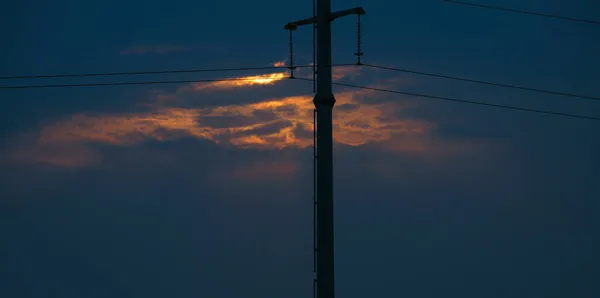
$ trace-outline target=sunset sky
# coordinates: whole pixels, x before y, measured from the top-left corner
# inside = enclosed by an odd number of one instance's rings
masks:
[[[0,90],[0,298],[201,297],[311,298],[312,292],[312,82],[287,79],[286,69],[266,70],[106,77],[0,80],[0,86],[179,80],[228,79],[221,81],[182,84]],[[537,114],[338,86],[334,88],[337,101],[334,111],[334,169],[336,280],[336,297],[584,298],[600,296],[600,240],[597,233],[600,228],[600,121]],[[214,68],[265,67],[287,62],[288,34],[283,28],[284,23],[312,16],[312,1],[142,1],[8,0],[0,2],[0,76]],[[363,62],[600,98],[600,26],[465,6],[437,1],[331,0],[334,11],[363,5],[367,13],[362,22]],[[600,101],[489,86],[366,67],[346,66],[333,69],[335,82],[534,109],[600,117]],[[600,5],[592,0],[473,0],[478,3],[600,21]],[[355,63],[356,17],[335,20],[333,27],[333,59],[335,64]],[[300,65],[312,63],[312,29],[308,27],[295,31],[295,60]],[[299,69],[296,76],[309,78],[311,69]]]

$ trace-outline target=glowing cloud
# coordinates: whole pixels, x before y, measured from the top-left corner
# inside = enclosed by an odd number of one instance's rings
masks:
[[[218,81],[206,83],[195,83],[185,87],[180,91],[203,91],[209,89],[232,89],[242,87],[246,87],[260,85],[271,85],[275,83],[288,77],[288,74],[285,72],[278,72],[274,73],[266,74],[240,77]]]
[[[279,150],[287,148],[305,148],[313,145],[313,110],[312,95],[275,98],[249,104],[220,106],[208,108],[187,108],[162,106],[162,102],[169,101],[176,102],[179,94],[215,88],[227,90],[240,87],[258,85],[269,85],[288,77],[286,72],[247,76],[231,80],[192,84],[179,89],[173,94],[156,94],[157,103],[151,112],[106,115],[76,114],[65,120],[45,126],[39,132],[32,150],[28,151],[30,158],[40,162],[66,166],[84,165],[86,161],[98,162],[99,156],[89,148],[88,144],[107,144],[120,147],[136,145],[150,140],[162,142],[186,138],[193,138],[211,141],[215,143],[247,149]],[[401,151],[424,151],[426,146],[423,140],[434,126],[426,121],[398,118],[397,113],[407,108],[403,105],[391,102],[368,104],[361,102],[361,98],[374,92],[367,90],[359,91],[338,93],[334,118],[334,138],[336,143],[351,146],[359,146],[371,143],[384,143],[399,138],[406,141],[391,147]],[[338,78],[357,73],[353,66],[338,70]],[[45,148],[65,148],[77,153],[66,154]]]
[[[235,77],[213,82],[203,82],[195,83],[179,88],[178,93],[193,92],[199,92],[211,90],[229,90],[239,88],[264,85],[272,85],[289,77],[289,75],[286,71],[264,74],[247,76]],[[355,78],[360,75],[360,67],[356,66],[344,66],[342,67],[337,67],[333,69],[332,78],[335,80],[340,80],[346,78]],[[275,66],[285,66],[285,61],[278,61],[273,64]],[[312,77],[312,75],[305,78]]]
[[[148,139],[165,141],[189,137],[208,140],[218,143],[225,143],[242,148],[282,149],[291,147],[304,148],[312,145],[313,111],[312,96],[294,96],[243,105],[231,105],[205,109],[161,108],[154,112],[123,115],[93,116],[79,114],[66,121],[42,128],[37,142],[42,145],[48,145],[60,143],[102,143],[120,146],[128,146],[143,142]],[[403,120],[395,118],[391,111],[397,111],[400,106],[388,103],[373,105],[358,104],[353,93],[345,92],[337,95],[337,108],[334,122],[336,142],[351,146],[358,146],[371,142],[378,142],[390,139],[396,135],[424,135],[433,125],[417,120]],[[245,123],[238,125],[229,124],[232,117],[245,118]],[[220,125],[207,122],[224,122]]]
[[[272,66],[277,67],[282,67],[286,65],[285,61],[278,61],[272,64],[274,65]]]

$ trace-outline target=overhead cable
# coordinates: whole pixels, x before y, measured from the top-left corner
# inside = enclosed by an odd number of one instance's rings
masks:
[[[600,25],[600,21],[591,20],[578,18],[568,17],[552,14],[548,14],[529,11],[507,8],[489,5],[479,4],[470,2],[450,0],[443,0],[444,2],[463,5],[483,8],[495,10],[513,12],[525,14],[545,17],[566,20],[583,23],[593,24]]]
[[[516,89],[536,92],[571,97],[593,100],[600,100],[600,97],[589,96],[548,90],[534,88],[514,85],[493,82],[466,78],[425,72],[399,68],[378,65],[368,64],[362,64],[365,66],[373,68],[395,71],[414,74],[436,77],[440,78],[456,80],[468,82],[488,85],[500,87]]]
[[[170,70],[148,71],[124,72],[115,72],[93,73],[82,73],[60,74],[38,75],[0,76],[0,80],[17,79],[31,79],[54,78],[81,77],[111,76],[143,75],[160,74],[194,73],[211,72],[243,71],[285,69],[289,67],[285,66],[265,66],[263,67],[244,67],[228,68],[184,69]],[[312,68],[314,65],[296,65],[295,68]],[[334,66],[349,66],[355,64],[335,64]]]
[[[38,85],[4,86],[0,86],[0,89],[23,89],[46,88],[53,88],[76,87],[88,87],[111,86],[140,85],[174,84],[195,83],[217,82],[226,81],[245,81],[257,80],[255,78],[240,77],[242,78],[231,78],[211,79],[189,80],[182,80],[160,81],[149,81],[127,82],[119,82],[97,83],[69,84],[56,84]]]
[[[461,103],[485,106],[504,109],[516,110],[520,111],[544,114],[550,115],[584,119],[600,121],[600,117],[578,115],[574,114],[565,113],[543,110],[526,108],[515,106],[504,105],[481,102],[454,98],[407,92],[380,88],[335,82],[333,84],[335,85],[376,91],[390,93],[406,95],[425,98],[435,99],[454,102]],[[302,80],[309,80],[302,78],[296,78]]]

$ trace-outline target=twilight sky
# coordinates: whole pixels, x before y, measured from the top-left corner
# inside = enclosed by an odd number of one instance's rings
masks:
[[[192,84],[0,90],[0,297],[20,298],[181,297],[215,297],[312,298],[312,83],[286,80],[284,71],[238,72],[95,78],[0,80],[0,85],[52,84],[148,80],[186,80],[252,76],[251,80]],[[476,106],[365,90],[336,88],[335,129],[336,285],[337,297],[585,298],[600,297],[600,268],[599,211],[600,122]],[[311,1],[147,1],[3,0],[0,4],[0,76],[39,74],[269,66],[286,59],[288,39],[283,24],[312,15]],[[333,10],[363,5],[368,14],[363,19],[364,61],[368,63],[600,97],[600,26],[461,6],[437,1],[332,0]],[[367,68],[343,67],[334,69],[335,81],[426,94],[600,117],[600,102],[474,84]],[[482,0],[478,3],[598,20],[600,5],[592,0]],[[355,62],[355,16],[333,22],[334,64]],[[312,62],[311,28],[300,28],[296,33],[296,59],[301,65]]]

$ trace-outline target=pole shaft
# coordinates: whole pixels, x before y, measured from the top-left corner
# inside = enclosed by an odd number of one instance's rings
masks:
[[[315,96],[313,101],[317,110],[317,156],[318,160],[317,165],[317,244],[318,248],[317,257],[317,298],[334,298],[334,234],[333,201],[333,155],[332,112],[335,101],[332,90],[331,35],[330,17],[331,13],[331,0],[317,0],[316,11],[317,37],[317,85]]]

